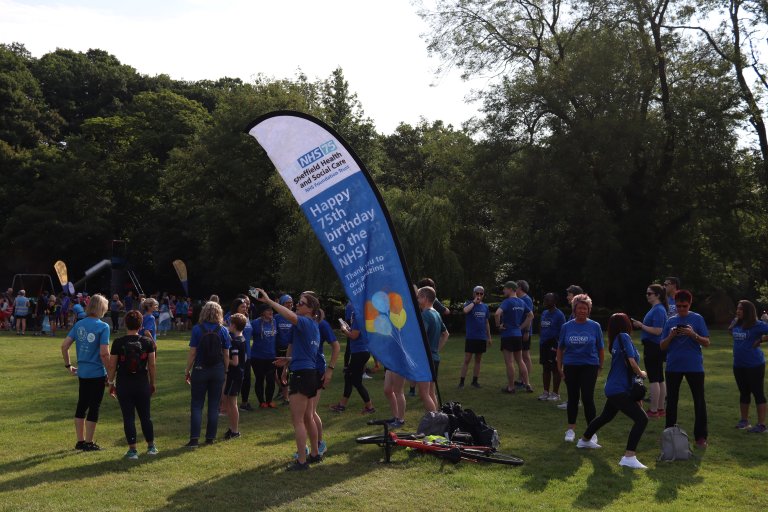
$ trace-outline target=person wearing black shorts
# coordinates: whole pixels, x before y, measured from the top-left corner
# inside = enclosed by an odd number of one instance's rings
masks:
[[[465,329],[466,333],[464,361],[462,367],[460,378],[459,389],[463,388],[470,361],[474,355],[475,361],[473,371],[472,387],[480,388],[478,380],[482,358],[487,348],[492,342],[489,323],[490,311],[487,305],[483,302],[485,289],[481,286],[476,286],[473,291],[474,299],[466,302],[463,308],[465,315]]]
[[[229,329],[232,340],[230,351],[230,363],[226,372],[226,379],[223,391],[229,423],[229,427],[223,438],[227,440],[240,437],[239,426],[239,411],[237,403],[242,387],[245,375],[249,370],[245,355],[246,347],[243,331],[248,322],[247,317],[241,313],[236,313],[229,318]]]
[[[663,367],[665,359],[665,352],[660,349],[661,334],[667,319],[667,300],[665,288],[658,284],[652,284],[647,287],[646,294],[647,301],[652,307],[646,314],[642,322],[632,319],[633,327],[641,330],[641,339],[644,349],[644,363],[649,381],[650,401],[649,409],[645,412],[649,418],[658,418],[666,415],[664,408],[666,397],[666,387]]]
[[[562,326],[565,322],[565,315],[556,307],[557,297],[555,293],[547,293],[543,298],[544,309],[541,314],[540,331],[540,363],[543,369],[543,383],[544,391],[537,399],[543,401],[560,401],[559,388],[561,381],[556,359],[559,333]],[[550,392],[550,382],[552,387]]]
[[[520,373],[520,377],[527,392],[533,392],[533,388],[530,384],[528,371],[522,356],[523,352],[523,332],[529,327],[533,317],[533,313],[523,300],[516,296],[517,285],[516,281],[509,281],[504,284],[503,291],[505,299],[499,306],[495,313],[495,320],[501,334],[501,348],[504,358],[508,383],[500,390],[504,393],[515,394],[515,374],[514,365],[516,361]]]

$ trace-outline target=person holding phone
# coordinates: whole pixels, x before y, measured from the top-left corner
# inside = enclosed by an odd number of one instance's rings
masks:
[[[674,297],[677,314],[668,319],[662,331],[661,349],[667,351],[667,366],[666,370],[667,396],[666,427],[677,425],[677,411],[680,387],[684,377],[691,389],[694,405],[694,433],[697,448],[706,448],[708,433],[706,403],[704,389],[704,371],[702,347],[708,347],[710,343],[707,326],[702,316],[689,310],[693,299],[691,292],[685,290],[678,290]]]
[[[646,412],[649,418],[656,418],[665,416],[664,406],[666,397],[666,385],[664,379],[663,368],[665,353],[660,349],[661,336],[667,317],[667,300],[665,288],[658,284],[652,284],[647,287],[646,298],[651,307],[645,316],[642,322],[632,319],[633,327],[641,330],[641,339],[644,349],[644,362],[648,375],[650,395],[650,406]]]

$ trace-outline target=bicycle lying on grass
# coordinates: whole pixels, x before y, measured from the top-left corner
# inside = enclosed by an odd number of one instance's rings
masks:
[[[421,453],[427,453],[446,460],[453,463],[457,463],[462,460],[477,462],[485,462],[516,466],[522,465],[525,461],[518,457],[498,452],[493,447],[478,445],[474,445],[456,441],[433,441],[423,434],[409,433],[397,433],[389,430],[388,420],[370,420],[367,424],[384,426],[384,434],[359,437],[355,441],[360,444],[373,444],[383,447],[385,451],[384,462],[390,463],[392,447],[399,446],[413,449]]]

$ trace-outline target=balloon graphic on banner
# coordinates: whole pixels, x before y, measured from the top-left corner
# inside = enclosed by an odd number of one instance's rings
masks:
[[[389,293],[389,309],[390,311],[389,318],[394,326],[398,329],[402,329],[405,324],[407,317],[405,309],[403,307],[403,301],[401,296],[396,293]]]

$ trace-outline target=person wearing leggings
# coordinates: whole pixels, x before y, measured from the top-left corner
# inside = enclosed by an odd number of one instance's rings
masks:
[[[94,451],[101,449],[93,440],[99,416],[99,412],[104,393],[107,373],[106,366],[109,360],[109,341],[110,329],[107,323],[101,320],[108,308],[108,300],[100,294],[95,294],[85,309],[87,316],[75,323],[62,344],[61,349],[65,367],[72,376],[77,376],[79,381],[79,396],[76,408],[74,423],[77,439],[75,450]],[[72,365],[69,353],[69,349],[74,342],[76,346],[78,368]]]
[[[736,317],[730,327],[733,340],[733,372],[739,392],[740,419],[735,428],[744,429],[751,433],[766,433],[766,398],[764,390],[765,364],[765,357],[759,345],[764,341],[768,341],[768,324],[757,320],[757,313],[754,304],[746,300],[740,300],[737,306]],[[750,398],[754,395],[757,414],[757,424],[751,428],[749,421]]]
[[[586,294],[579,294],[572,299],[573,319],[562,325],[559,336],[556,362],[561,376],[565,381],[568,394],[567,408],[568,424],[564,440],[572,443],[575,439],[575,431],[579,400],[583,403],[586,421],[590,424],[596,415],[594,392],[596,381],[604,360],[604,343],[600,324],[588,318],[592,308],[592,299]],[[597,436],[593,435],[592,441],[597,442]]]
[[[354,313],[351,319],[351,325],[342,324],[341,329],[343,333],[347,336],[347,343],[350,353],[349,363],[344,367],[344,389],[343,396],[338,403],[329,408],[335,412],[341,412],[345,411],[349,400],[351,396],[353,387],[358,391],[364,403],[363,414],[370,414],[376,411],[371,401],[370,396],[362,381],[366,363],[370,357],[369,346],[368,341],[361,329]]]
[[[275,369],[274,362],[276,358],[276,345],[277,327],[272,308],[266,306],[262,306],[260,317],[251,322],[252,332],[252,339],[250,364],[254,374],[255,392],[261,408],[277,408],[273,399],[275,388]]]
[[[124,319],[127,334],[115,340],[111,346],[108,370],[108,378],[110,385],[110,395],[117,398],[122,412],[126,440],[129,447],[125,457],[131,461],[139,458],[137,447],[137,434],[134,417],[138,414],[143,435],[147,445],[147,454],[153,456],[159,454],[154,442],[154,430],[150,412],[151,396],[155,393],[156,371],[154,342],[148,338],[138,335],[138,331],[141,327],[143,318],[140,312],[133,310],[127,312]]]
[[[629,317],[623,313],[615,313],[608,321],[608,346],[612,357],[610,370],[605,385],[605,393],[607,400],[601,414],[591,422],[578,442],[576,447],[595,449],[602,447],[591,439],[599,429],[614,419],[619,411],[633,420],[633,426],[629,434],[624,455],[618,465],[636,469],[648,469],[636,458],[636,450],[640,439],[648,423],[648,418],[641,405],[630,397],[632,375],[636,375],[645,379],[648,375],[638,367],[639,355],[632,342],[631,335],[632,330]]]

